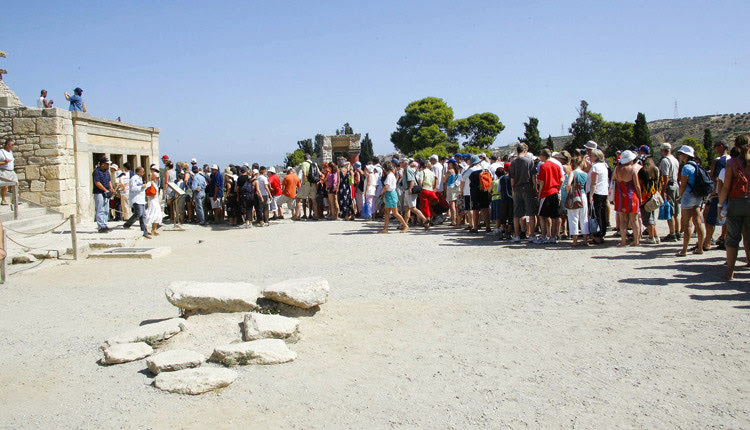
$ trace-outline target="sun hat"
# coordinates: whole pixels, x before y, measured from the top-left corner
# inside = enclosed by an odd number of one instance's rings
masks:
[[[592,150],[597,149],[598,145],[595,141],[591,140],[585,144],[585,148],[587,149],[591,149]]]
[[[372,165],[368,165],[367,164],[366,169],[369,173],[373,173],[375,171],[375,167]]]
[[[665,142],[660,145],[661,150],[666,151],[671,151],[672,147],[670,143]]]
[[[120,167],[116,164],[112,163],[110,167],[112,169],[118,170],[117,169]]]
[[[250,165],[246,162],[242,164],[244,165],[242,166],[248,167],[249,169]]]
[[[276,170],[274,166],[272,166],[267,169],[267,171],[270,173],[276,173]]]
[[[631,162],[636,159],[636,154],[629,150],[625,150],[621,155],[619,160],[619,164],[623,165]]]
[[[294,167],[289,166],[286,170],[287,172],[294,171]]]
[[[478,156],[476,155],[471,155],[470,160],[470,164],[472,165],[479,164],[480,162],[480,160]]]
[[[216,164],[212,164],[211,167],[212,170],[218,170],[218,165]]]
[[[477,155],[481,158],[485,158],[486,160],[486,154],[481,152]]]
[[[439,158],[436,154],[432,154],[429,158],[431,159],[429,160],[439,160]]]
[[[258,169],[254,169],[252,170],[253,174],[259,174],[259,170]]]
[[[191,164],[197,164],[197,160],[194,158],[191,159]]]
[[[680,147],[680,148],[677,152],[688,156],[692,158],[696,157],[695,156],[694,149],[688,145],[684,145]]]
[[[564,158],[560,152],[554,151],[551,155],[552,158]]]
[[[650,147],[646,145],[642,145],[638,150],[640,152],[642,152],[646,154],[650,154]]]

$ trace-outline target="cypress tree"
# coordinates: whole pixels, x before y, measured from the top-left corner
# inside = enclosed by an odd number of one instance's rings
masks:
[[[711,131],[708,127],[704,131],[703,142],[703,146],[706,150],[708,160],[706,160],[708,166],[715,157],[713,150],[714,139],[713,139]]]
[[[639,112],[635,121],[633,131],[633,144],[637,149],[644,145],[648,146],[653,152],[652,143],[648,126],[646,120],[644,113]]]
[[[525,143],[528,147],[529,152],[533,153],[534,155],[538,155],[543,148],[542,144],[542,140],[539,134],[538,126],[539,120],[534,117],[529,117],[529,122],[524,124],[525,130],[524,134],[524,138],[518,138],[519,142]]]
[[[368,163],[374,158],[373,145],[371,140],[369,137],[369,133],[367,133],[361,143],[361,147],[359,160],[364,166]]]

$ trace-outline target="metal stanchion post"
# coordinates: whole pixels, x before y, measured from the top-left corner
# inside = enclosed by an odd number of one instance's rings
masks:
[[[19,209],[18,184],[17,184],[13,186],[13,198],[14,216],[14,220],[18,220]]]
[[[6,262],[8,257],[6,244],[5,233],[3,229],[0,233],[1,235],[2,233],[2,243],[3,249],[6,253],[6,257],[0,262],[0,284],[4,284],[6,280]]]
[[[70,215],[69,219],[70,221],[71,236],[73,253],[73,259],[75,260],[79,259],[78,258],[77,236],[75,219],[74,215]]]

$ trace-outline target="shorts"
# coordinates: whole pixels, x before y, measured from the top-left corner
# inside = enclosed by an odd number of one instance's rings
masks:
[[[464,210],[471,210],[471,197],[467,195],[464,195],[463,198],[464,206],[463,204]]]
[[[725,224],[722,220],[721,223],[718,219],[719,210],[718,205],[718,195],[709,200],[707,204],[707,208],[705,220],[705,224],[715,226],[721,226]]]
[[[220,209],[222,206],[222,199],[220,198],[210,198],[211,208],[214,209]]]
[[[532,189],[525,189],[521,188],[514,190],[514,197],[513,201],[514,217],[518,218],[526,216],[536,216],[538,205],[536,194]]]
[[[17,175],[14,170],[10,170],[0,169],[0,179],[1,179],[6,182],[11,182],[16,184],[18,183],[18,179]]]
[[[404,203],[407,208],[416,208],[417,206],[417,201],[419,194],[404,193]]]
[[[278,201],[281,196],[273,196],[269,198],[268,202],[270,211],[275,212],[278,208]]]
[[[396,192],[397,191],[387,191],[385,194],[385,206],[390,209],[393,208],[397,208],[398,206],[398,196]]]
[[[680,211],[680,202],[678,201],[679,193],[679,189],[675,187],[668,187],[666,193],[666,198],[670,203],[673,209],[673,214],[672,212],[673,217],[679,215]]]
[[[695,196],[692,192],[687,189],[683,192],[680,203],[683,209],[688,210],[696,208],[701,206],[703,202],[703,198]]]
[[[294,210],[296,206],[296,198],[294,198],[284,195],[282,195],[277,197],[277,204],[279,208],[283,207],[284,204],[288,204],[287,205],[290,210]]]
[[[471,210],[482,210],[490,208],[490,196],[488,192],[481,192],[472,194],[471,199]]]
[[[560,196],[558,193],[554,193],[547,196],[542,199],[540,203],[539,216],[547,218],[559,218],[561,215],[560,200]]]
[[[502,203],[502,199],[496,199],[491,201],[490,212],[490,219],[491,221],[495,221],[499,220],[500,216],[500,212]]]
[[[307,183],[301,186],[298,193],[297,197],[300,199],[314,199],[316,196],[316,185]]]
[[[727,234],[726,247],[738,248],[743,236],[743,231],[750,228],[750,198],[729,198],[727,204],[728,208],[727,213]]]
[[[656,211],[650,212],[645,211],[642,207],[641,210],[641,218],[643,225],[647,227],[653,225],[655,225],[656,221]]]
[[[499,215],[499,219],[501,223],[508,224],[512,223],[513,219],[513,200],[509,198],[506,198],[501,200],[500,210]]]
[[[449,202],[457,201],[460,197],[460,191],[459,187],[454,185],[449,187],[448,188],[446,199]]]

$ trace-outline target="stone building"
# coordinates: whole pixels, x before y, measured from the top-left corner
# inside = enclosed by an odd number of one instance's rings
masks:
[[[343,135],[328,135],[324,136],[322,144],[322,152],[319,157],[319,162],[328,162],[333,161],[333,155],[337,152],[343,152],[347,154],[350,162],[354,162],[359,160],[359,154],[361,150],[360,139],[360,134],[347,134]]]
[[[15,139],[15,170],[19,178],[19,189],[21,198],[50,208],[66,216],[74,214],[79,222],[83,219],[94,220],[94,212],[92,174],[97,160],[105,155],[119,165],[128,160],[132,166],[148,166],[152,163],[159,163],[159,128],[143,127],[95,117],[81,112],[70,112],[59,108],[41,109],[24,107],[13,92],[0,80],[0,136],[2,140],[11,137]]]

